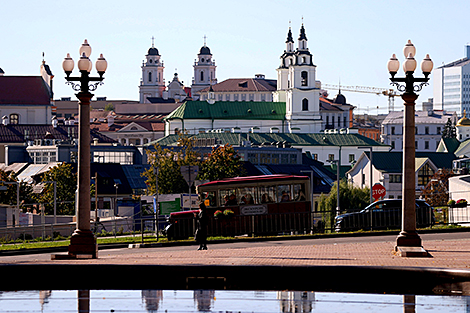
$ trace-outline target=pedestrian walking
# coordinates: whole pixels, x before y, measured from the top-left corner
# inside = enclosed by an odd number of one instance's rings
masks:
[[[199,207],[199,211],[195,216],[195,217],[197,221],[197,228],[195,234],[195,239],[199,244],[199,246],[198,250],[207,250],[207,231],[208,219],[206,207],[204,203],[200,203]]]

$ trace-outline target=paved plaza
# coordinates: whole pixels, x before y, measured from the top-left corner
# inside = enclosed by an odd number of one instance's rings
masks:
[[[365,237],[346,237],[266,241],[247,241],[227,243],[209,243],[209,250],[203,251],[196,251],[197,245],[175,246],[162,246],[131,249],[127,248],[99,250],[99,259],[67,260],[51,260],[51,253],[40,254],[5,256],[0,257],[0,264],[103,264],[116,265],[120,264],[133,265],[239,265],[248,266],[270,265],[279,266],[306,266],[319,265],[409,267],[433,268],[470,270],[470,232],[446,233],[422,234],[423,247],[430,253],[430,257],[420,258],[406,258],[397,256],[394,250],[396,235]]]

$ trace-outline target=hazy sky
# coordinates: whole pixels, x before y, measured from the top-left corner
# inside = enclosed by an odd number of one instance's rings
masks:
[[[314,63],[317,67],[317,78],[321,83],[390,88],[386,64],[392,53],[396,53],[401,63],[405,60],[401,49],[410,38],[417,48],[416,58],[419,64],[428,52],[435,63],[435,67],[464,57],[464,47],[470,40],[470,24],[468,0],[448,1],[435,0],[355,1],[280,0],[194,1],[148,1],[144,0],[124,1],[117,0],[43,1],[11,1],[1,0],[2,22],[0,64],[6,75],[38,75],[43,53],[54,74],[54,98],[74,96],[71,87],[66,85],[61,63],[68,51],[77,62],[79,48],[86,37],[93,49],[91,56],[93,63],[102,52],[108,61],[105,83],[95,92],[95,96],[106,96],[110,99],[138,100],[142,61],[151,45],[153,35],[165,67],[165,78],[168,84],[176,70],[185,85],[190,85],[193,75],[193,63],[206,37],[217,66],[217,77],[219,82],[229,78],[250,78],[259,72],[268,78],[276,79],[276,69],[279,65],[290,21],[296,45],[303,16],[310,51],[314,56]],[[361,114],[369,107],[371,115],[377,113],[376,107],[380,106],[379,114],[387,111],[388,99],[384,96],[351,92],[344,92],[348,102],[358,107]],[[418,99],[419,109],[422,101],[432,96],[432,79],[430,86],[424,88]],[[395,108],[401,109],[402,101],[396,98]]]

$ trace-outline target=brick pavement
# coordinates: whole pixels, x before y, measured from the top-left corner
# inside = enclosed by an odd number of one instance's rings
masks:
[[[416,267],[470,270],[470,238],[465,239],[443,240],[427,240],[423,242],[424,248],[433,256],[428,258],[405,258],[394,255],[394,241],[355,243],[342,243],[316,244],[306,245],[295,241],[280,245],[259,245],[252,247],[239,247],[229,244],[220,246],[210,245],[208,251],[197,251],[195,246],[177,249],[168,247],[110,250],[99,250],[99,259],[77,260],[50,260],[50,254],[40,256],[36,255],[0,257],[0,264],[96,264],[177,265],[264,265],[287,266],[330,265],[363,266]]]

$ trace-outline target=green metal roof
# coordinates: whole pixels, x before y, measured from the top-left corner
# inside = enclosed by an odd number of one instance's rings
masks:
[[[402,173],[402,152],[373,152],[373,166],[378,170],[383,172],[394,173]],[[431,152],[415,152],[415,166],[421,165],[425,159],[430,159],[434,165],[438,168],[443,168],[452,169],[452,161],[456,159],[455,155],[451,153]],[[367,157],[369,157],[369,152],[366,152]]]
[[[213,105],[205,101],[186,101],[181,106],[176,109],[165,118],[166,120],[179,119],[233,119],[256,120],[285,120],[286,102],[244,102],[216,101]]]
[[[468,151],[468,148],[470,144],[470,139],[468,139],[460,143],[459,147],[454,151],[455,155],[459,156],[464,155],[464,152]]]
[[[348,134],[296,133],[200,133],[200,134],[190,136],[198,139],[207,138],[216,138],[218,142],[222,144],[239,145],[243,141],[249,140],[254,145],[261,145],[262,143],[285,142],[294,146],[388,146],[359,134]],[[173,134],[156,140],[161,145],[168,145],[166,146],[176,145],[178,139],[178,135]],[[151,145],[156,142],[152,142],[147,145]]]
[[[442,138],[438,146],[438,150],[437,148],[436,152],[446,152],[453,153],[458,149],[460,145],[460,141],[458,139],[454,138]]]

